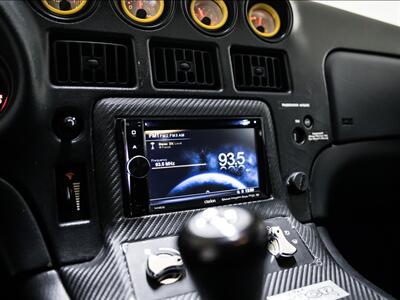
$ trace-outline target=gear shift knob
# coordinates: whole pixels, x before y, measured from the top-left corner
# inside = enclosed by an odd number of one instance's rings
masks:
[[[262,221],[250,212],[241,208],[233,207],[225,207],[221,208],[210,208],[196,215],[190,219],[180,234],[178,241],[178,246],[184,262],[203,300],[239,299],[254,300],[260,300],[262,295],[267,241],[267,231]]]

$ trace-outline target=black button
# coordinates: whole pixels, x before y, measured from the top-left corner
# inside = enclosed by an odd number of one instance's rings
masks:
[[[150,170],[150,164],[146,157],[139,155],[134,157],[128,162],[127,167],[127,172],[132,176],[136,178],[145,178]]]
[[[76,114],[67,112],[59,113],[55,116],[53,123],[54,129],[56,134],[60,139],[65,140],[72,140],[78,137],[82,131],[83,125],[80,118]]]
[[[304,126],[308,129],[312,128],[313,124],[313,118],[310,116],[305,116],[303,120]]]
[[[287,180],[287,184],[289,192],[295,194],[303,193],[303,192],[307,191],[307,190],[309,186],[309,180],[307,175],[303,172],[296,172],[292,174],[291,174]]]
[[[66,128],[76,128],[74,127],[78,126],[78,122],[76,117],[72,116],[68,116],[64,118],[63,122]]]

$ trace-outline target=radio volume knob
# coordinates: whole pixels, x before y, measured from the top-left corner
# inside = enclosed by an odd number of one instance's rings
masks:
[[[138,178],[143,178],[147,176],[149,171],[150,171],[150,163],[147,158],[141,155],[137,155],[128,161],[127,166],[127,173],[133,177]]]

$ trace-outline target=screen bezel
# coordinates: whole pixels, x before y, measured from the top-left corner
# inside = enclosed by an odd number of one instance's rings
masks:
[[[190,209],[224,205],[230,204],[247,202],[270,198],[271,194],[268,166],[266,151],[266,146],[263,119],[255,117],[232,117],[223,119],[207,118],[177,119],[173,120],[169,119],[147,118],[142,120],[143,136],[143,141],[144,156],[147,156],[145,131],[152,130],[190,129],[218,129],[241,128],[255,128],[255,134],[256,152],[258,164],[259,186],[258,196],[251,199],[241,199],[222,202],[220,196],[216,202],[207,202],[207,199],[202,199],[173,203],[163,207],[162,209],[156,206],[151,205],[150,199],[147,199],[147,209],[149,214],[153,214]],[[257,124],[252,126],[247,126],[241,125],[238,123],[245,120],[251,121],[257,120]],[[149,195],[148,190],[146,194]],[[149,185],[147,185],[149,190]]]

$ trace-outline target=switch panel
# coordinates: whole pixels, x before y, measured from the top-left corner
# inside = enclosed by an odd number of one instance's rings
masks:
[[[60,167],[56,170],[57,184],[57,194],[58,212],[59,222],[63,223],[86,220],[89,220],[88,200],[86,170],[83,165],[75,165]]]
[[[122,244],[122,247],[124,251],[129,271],[136,296],[138,300],[147,300],[168,298],[184,294],[195,291],[194,285],[188,273],[186,272],[177,247],[177,237],[174,236]],[[266,274],[306,264],[312,263],[314,259],[300,238],[296,231],[288,222],[286,218],[279,217],[265,221],[265,225],[269,232],[269,242],[265,249],[269,254],[266,261]]]
[[[163,299],[194,291],[194,285],[190,278],[184,270],[184,265],[180,260],[180,255],[177,246],[177,237],[166,237],[158,239],[153,239],[131,243],[127,243],[122,245],[137,300],[142,300]]]

